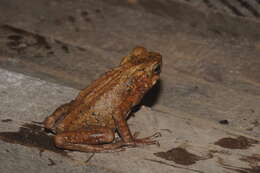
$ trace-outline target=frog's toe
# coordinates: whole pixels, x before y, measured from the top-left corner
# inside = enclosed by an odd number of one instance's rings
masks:
[[[160,146],[159,142],[157,140],[153,140],[145,138],[143,139],[137,139],[135,142],[137,146],[150,145],[155,145]]]
[[[157,138],[162,136],[163,135],[159,132],[157,132],[155,133],[149,137],[148,138],[152,139]]]
[[[138,139],[135,138],[135,143],[138,145],[155,145],[160,146],[159,142],[156,140],[155,139],[162,136],[160,132],[156,132],[156,133],[150,136],[144,138]]]
[[[162,136],[160,132],[157,132],[152,135],[144,138],[142,139],[144,140],[152,140]]]
[[[136,132],[133,134],[133,138],[136,139],[140,134],[140,132]]]
[[[55,119],[53,117],[50,117],[46,118],[43,122],[43,124],[46,129],[53,130],[54,125],[55,123]]]

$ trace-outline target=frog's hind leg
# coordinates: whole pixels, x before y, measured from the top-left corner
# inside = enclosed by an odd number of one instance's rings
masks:
[[[58,121],[62,119],[67,115],[72,102],[64,104],[59,107],[49,116],[45,119],[43,123],[45,128],[50,130],[53,131],[54,131],[54,127],[57,121]]]
[[[113,143],[114,139],[115,139],[114,132],[112,129],[105,127],[96,127],[94,128],[86,129],[82,129],[75,131],[70,132],[66,132],[56,135],[54,138],[55,145],[59,148],[61,148],[69,150],[74,150],[86,152],[108,152],[116,150],[120,148],[124,145],[123,142],[118,141],[118,142]]]

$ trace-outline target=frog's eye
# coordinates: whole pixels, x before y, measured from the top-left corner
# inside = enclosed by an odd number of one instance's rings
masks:
[[[161,70],[161,66],[160,65],[156,65],[153,69],[154,74],[158,74],[156,75],[160,74]]]

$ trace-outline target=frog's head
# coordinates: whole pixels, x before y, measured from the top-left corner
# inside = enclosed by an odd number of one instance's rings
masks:
[[[135,47],[129,55],[123,58],[120,64],[122,66],[124,66],[127,70],[127,75],[132,78],[134,78],[139,85],[143,85],[145,88],[149,88],[153,86],[159,78],[160,73],[161,71],[162,61],[162,57],[159,53],[153,52],[148,52],[146,48],[140,47]]]

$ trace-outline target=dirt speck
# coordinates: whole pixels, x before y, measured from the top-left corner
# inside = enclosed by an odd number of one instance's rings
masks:
[[[56,148],[53,142],[52,136],[48,135],[48,134],[44,129],[44,128],[35,124],[29,124],[27,123],[20,127],[19,131],[15,132],[0,132],[0,138],[1,140],[9,143],[18,144],[30,147],[35,147],[37,148],[41,151],[47,150],[64,155],[65,156],[69,156],[66,154],[68,153],[63,150]]]
[[[198,161],[204,159],[199,156],[196,155],[189,152],[185,149],[178,147],[165,152],[160,152],[154,153],[155,156],[160,157],[167,160],[172,161],[173,161],[178,164],[185,165],[191,165],[197,162]]]
[[[97,13],[101,13],[101,10],[100,9],[96,9],[95,12]]]
[[[49,157],[48,159],[50,163],[49,162],[48,166],[53,166],[57,164],[51,159]]]
[[[68,16],[68,21],[72,23],[75,23],[76,22],[76,18],[73,16]]]
[[[236,138],[232,138],[230,137],[219,139],[216,143],[215,141],[215,145],[218,145],[224,148],[235,149],[247,149],[252,146],[254,145],[252,144],[257,144],[258,142],[258,141],[244,137],[245,136],[240,136]]]
[[[13,120],[11,119],[2,119],[1,122],[6,123],[11,122]]]
[[[220,120],[219,123],[224,125],[228,125],[229,123],[229,121],[227,120]]]
[[[92,20],[89,18],[89,13],[86,11],[82,11],[81,13],[81,17],[86,21],[88,22]]]
[[[69,53],[70,53],[69,47],[67,45],[63,44],[62,47],[61,47],[64,52]]]

